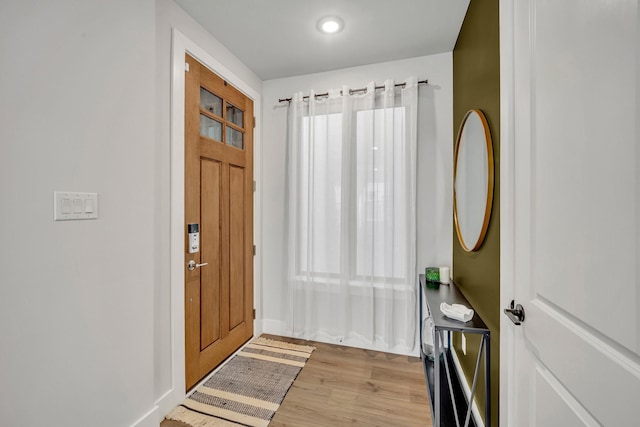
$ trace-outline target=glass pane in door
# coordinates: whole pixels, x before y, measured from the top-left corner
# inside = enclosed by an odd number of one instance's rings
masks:
[[[214,120],[208,117],[203,114],[200,114],[200,134],[205,137],[213,139],[217,141],[222,141],[222,123]]]
[[[244,147],[243,133],[236,130],[228,126],[226,128],[226,143],[239,149],[243,149]]]
[[[240,127],[244,127],[243,118],[244,120],[244,115],[243,111],[232,105],[228,103],[226,105],[226,120]]]
[[[209,91],[201,87],[200,90],[200,108],[218,116],[222,116],[222,99]]]

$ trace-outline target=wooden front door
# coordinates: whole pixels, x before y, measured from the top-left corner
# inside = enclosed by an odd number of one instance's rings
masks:
[[[186,385],[187,391],[253,336],[253,101],[191,57],[186,54],[185,87],[185,330]],[[200,249],[196,252],[190,249],[187,232],[189,224],[198,224]],[[191,260],[196,266],[187,267]]]

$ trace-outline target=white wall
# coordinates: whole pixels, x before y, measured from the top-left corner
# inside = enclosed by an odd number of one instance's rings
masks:
[[[341,87],[344,83],[358,89],[373,80],[381,84],[386,78],[392,78],[399,82],[412,75],[429,80],[429,85],[419,87],[418,166],[418,230],[417,269],[422,272],[427,265],[451,265],[452,251],[451,229],[452,225],[453,120],[452,115],[452,53],[435,55],[288,78],[267,81],[263,82],[263,162],[265,166],[263,174],[263,304],[262,308],[265,332],[280,334],[285,332],[281,322],[285,319],[285,309],[282,305],[284,288],[284,278],[282,274],[283,258],[285,166],[286,140],[286,103],[278,103],[278,99],[289,97],[296,91],[307,92],[312,88],[318,91]]]
[[[0,219],[0,421],[5,426],[101,426],[154,425],[153,363],[154,175],[156,148],[154,137],[155,18],[154,1],[98,0],[41,2],[28,0],[3,0],[0,4]],[[99,192],[99,220],[53,222],[52,206],[54,190]]]
[[[183,350],[184,343],[172,341],[171,328],[176,319],[171,316],[171,260],[170,256],[171,198],[170,188],[171,180],[171,104],[172,30],[176,29],[214,60],[223,65],[228,76],[218,70],[214,70],[239,88],[248,87],[260,95],[262,87],[262,80],[188,15],[172,0],[156,0],[156,102],[155,106],[156,120],[156,168],[154,178],[155,203],[154,208],[155,215],[154,232],[157,240],[154,249],[154,259],[156,260],[154,306],[155,323],[154,336],[155,342],[154,353],[155,394],[162,416],[183,398],[184,392],[183,386],[172,380],[178,376],[184,379],[184,369],[172,356],[172,352]],[[258,181],[261,169],[260,152],[260,102],[255,106],[257,119],[256,134],[254,139],[256,143],[254,172]],[[256,301],[260,299],[260,272],[259,257],[256,257],[254,288]],[[260,216],[259,192],[257,192],[254,209],[257,222]],[[259,242],[259,222],[255,229],[255,241]]]

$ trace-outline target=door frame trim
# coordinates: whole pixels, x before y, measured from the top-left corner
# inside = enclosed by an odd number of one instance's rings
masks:
[[[254,133],[254,179],[259,183],[262,177],[261,126],[261,94],[222,64],[206,51],[174,27],[172,31],[171,72],[171,166],[170,181],[170,291],[171,357],[171,389],[158,401],[165,414],[186,397],[185,386],[185,320],[184,297],[184,199],[184,113],[185,90],[184,74],[185,54],[189,54],[215,73],[223,78],[253,100],[256,123]],[[259,250],[254,259],[254,306],[256,310],[256,318],[254,322],[254,335],[258,335],[262,332],[261,323],[261,274],[262,260]],[[260,187],[258,184],[254,196],[254,244],[261,248],[261,211],[262,207]]]
[[[500,302],[501,309],[507,306],[509,301],[515,299],[515,267],[516,259],[514,251],[515,247],[515,185],[516,181],[515,170],[515,104],[514,37],[514,3],[510,0],[500,0],[499,5],[500,49],[500,133],[501,137],[500,150]],[[515,352],[515,327],[505,315],[500,315],[500,372],[499,425],[515,425],[513,401],[515,390],[514,356]]]

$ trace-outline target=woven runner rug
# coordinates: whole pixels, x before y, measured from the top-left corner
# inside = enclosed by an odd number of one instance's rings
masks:
[[[259,337],[248,344],[203,384],[199,387],[165,418],[180,421],[195,427],[242,426],[262,427],[267,426],[299,373],[311,355],[314,347],[293,344]]]

